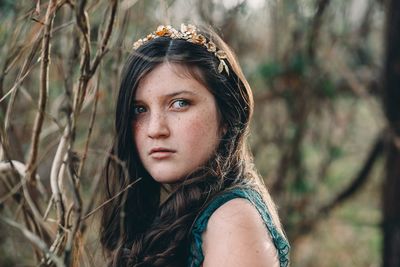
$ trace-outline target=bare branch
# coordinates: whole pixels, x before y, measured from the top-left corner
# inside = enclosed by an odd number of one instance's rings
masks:
[[[81,0],[76,6],[76,16],[78,28],[80,29],[83,35],[84,43],[84,47],[83,51],[84,55],[82,62],[81,68],[82,72],[87,74],[90,70],[90,59],[91,55],[90,40],[90,33],[89,29],[90,29],[89,19],[85,10],[86,2],[86,0]]]
[[[319,220],[330,213],[333,209],[346,200],[361,188],[361,186],[365,184],[373,167],[377,160],[384,150],[385,138],[384,133],[377,137],[367,158],[357,175],[350,185],[337,195],[332,201],[325,205],[321,207],[314,213],[307,218],[307,217],[302,221],[298,227],[297,226],[298,231],[297,235],[303,235],[308,233],[312,230],[314,225],[319,222]]]
[[[89,212],[89,213],[82,217],[82,220],[85,220],[99,210],[113,200],[119,196],[134,185],[135,184],[141,180],[143,178],[138,178],[138,179],[127,185],[126,187],[116,194],[111,198],[104,202],[93,210]]]
[[[53,25],[53,21],[55,16],[55,12],[57,4],[57,0],[51,0],[48,6],[45,18],[45,25],[44,35],[42,43],[41,62],[41,78],[40,80],[41,84],[40,88],[39,105],[39,111],[36,116],[34,128],[32,137],[31,150],[27,166],[27,177],[29,182],[33,183],[36,171],[35,164],[37,157],[38,149],[39,137],[43,122],[44,116],[44,111],[46,106],[48,85],[48,72],[50,57],[50,48],[51,30]]]
[[[101,59],[105,54],[108,51],[106,50],[108,43],[112,31],[116,16],[118,1],[116,0],[112,0],[111,13],[108,25],[107,26],[101,41],[99,49],[98,49],[90,71],[92,75],[93,75],[96,70]]]
[[[335,207],[347,199],[355,193],[367,180],[369,176],[368,176],[374,164],[384,150],[384,146],[385,142],[384,137],[381,133],[377,138],[373,145],[371,150],[364,164],[351,184],[335,197],[335,199],[321,209],[321,212],[327,213]]]
[[[325,12],[330,2],[330,0],[319,0],[317,6],[317,12],[312,23],[312,25],[310,37],[308,45],[308,50],[307,52],[309,57],[312,59],[316,56],[315,55],[316,42],[319,36],[320,28],[321,28],[323,15]]]
[[[99,185],[100,178],[102,177],[102,173],[100,171],[99,173],[94,181],[90,190],[90,195],[92,196],[87,203],[89,203],[88,204],[85,209],[84,214],[87,214],[83,217],[83,221],[86,217],[89,217],[89,214],[93,211],[89,212],[93,204],[95,196],[96,196],[95,192],[96,192]],[[126,178],[129,175],[128,170],[125,165],[124,162],[114,155],[110,154],[112,153],[107,153],[107,157],[116,162],[122,169],[125,176]],[[101,154],[105,154],[101,151],[95,150],[91,150],[94,152],[100,153]]]
[[[32,211],[33,215],[36,219],[36,222],[48,233],[50,232],[48,228],[45,224],[39,211],[36,204],[31,197],[26,184],[26,168],[24,164],[16,161],[11,161],[7,162],[0,162],[0,172],[11,171],[16,171],[21,178],[20,182],[13,186],[10,184],[8,187],[9,194],[2,198],[2,201],[4,201],[10,196],[15,196],[15,194],[20,188],[22,185],[22,192],[25,198],[25,200],[29,207]],[[39,181],[38,175],[35,179]],[[26,210],[24,207],[24,213]],[[12,194],[10,193],[16,191]]]
[[[65,155],[66,151],[67,138],[68,130],[65,130],[62,136],[57,149],[53,162],[51,169],[50,178],[50,182],[52,193],[52,195],[54,198],[57,214],[57,224],[64,226],[65,209],[64,204],[62,200],[62,196],[59,187],[59,176],[60,170],[64,155]]]
[[[31,50],[28,56],[24,62],[23,66],[17,77],[16,81],[13,86],[9,91],[9,92],[4,95],[0,101],[0,102],[4,100],[11,92],[12,96],[7,108],[7,111],[5,119],[5,128],[7,129],[9,126],[9,118],[11,114],[12,107],[15,101],[15,96],[16,90],[18,87],[23,81],[25,79],[32,69],[32,65],[34,64],[33,59],[35,58],[36,54],[39,49],[39,46],[42,40],[41,34],[43,30],[44,29],[41,29],[37,36],[37,38],[34,42],[32,46]]]
[[[99,72],[95,90],[94,95],[94,102],[91,117],[90,119],[88,132],[82,157],[77,175],[79,178],[81,177],[87,155],[90,140],[93,128],[94,123],[96,116],[97,106],[99,95],[98,96],[99,91],[100,77],[100,72]]]
[[[82,201],[79,192],[79,184],[75,183],[73,175],[73,172],[70,167],[68,173],[69,178],[68,180],[69,182],[70,192],[72,192],[73,198],[73,203],[71,209],[74,213],[74,221],[73,219],[71,230],[67,237],[66,245],[64,251],[64,261],[67,266],[70,266],[70,263],[72,255],[72,249],[74,242],[79,241],[75,239],[79,228],[80,228],[81,219]],[[67,219],[69,222],[69,215]],[[68,164],[71,165],[73,163]]]
[[[22,233],[28,240],[39,248],[47,255],[51,258],[56,265],[58,267],[63,267],[65,266],[59,257],[50,252],[45,242],[39,237],[22,225],[18,223],[7,218],[1,217],[0,217],[4,222],[20,230]]]

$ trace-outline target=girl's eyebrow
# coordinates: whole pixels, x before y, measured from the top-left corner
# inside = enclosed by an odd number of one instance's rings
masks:
[[[183,94],[187,94],[195,96],[199,95],[198,94],[192,91],[185,90],[182,90],[168,94],[160,96],[161,99],[169,98],[177,96]],[[144,102],[144,101],[140,99],[136,99],[135,98],[134,103],[137,103]]]
[[[173,97],[181,94],[185,94],[198,95],[195,92],[186,90],[183,90],[175,92],[165,95],[165,97]]]

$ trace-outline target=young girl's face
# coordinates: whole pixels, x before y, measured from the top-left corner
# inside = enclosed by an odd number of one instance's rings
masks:
[[[184,67],[174,64],[163,63],[144,77],[136,90],[133,111],[135,115],[132,124],[135,145],[141,161],[145,168],[154,179],[161,183],[174,183],[185,177],[207,161],[215,151],[220,141],[220,120],[215,99],[208,89],[194,78],[177,73],[184,73]]]

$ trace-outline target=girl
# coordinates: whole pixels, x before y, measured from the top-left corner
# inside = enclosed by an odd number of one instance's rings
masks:
[[[134,44],[134,50],[128,59],[124,69],[117,102],[115,123],[116,133],[114,145],[107,166],[107,198],[110,203],[103,210],[101,229],[101,243],[112,266],[262,266],[288,266],[289,245],[284,236],[275,207],[260,177],[254,167],[252,157],[247,145],[249,123],[253,110],[253,99],[251,90],[231,50],[215,33],[200,31],[193,25],[181,25],[180,31],[168,26],[159,26],[157,30]]]

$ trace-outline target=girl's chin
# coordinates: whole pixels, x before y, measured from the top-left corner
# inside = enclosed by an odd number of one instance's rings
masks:
[[[169,176],[156,175],[152,176],[154,180],[158,182],[158,183],[172,185],[179,183],[182,179],[181,176]]]

